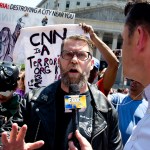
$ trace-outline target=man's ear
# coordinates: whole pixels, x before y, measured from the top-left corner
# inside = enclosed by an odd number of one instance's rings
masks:
[[[90,70],[92,70],[94,66],[94,60],[92,58],[91,62],[91,66]]]
[[[147,33],[145,29],[143,28],[145,27],[139,26],[137,28],[137,39],[138,37],[137,43],[137,47],[139,50],[143,50],[143,49],[145,46],[145,44],[147,40]]]

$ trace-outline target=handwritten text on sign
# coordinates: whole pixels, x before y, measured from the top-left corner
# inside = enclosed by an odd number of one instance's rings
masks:
[[[25,60],[26,70],[26,83],[27,91],[34,88],[44,86],[46,86],[51,83],[59,79],[60,79],[60,72],[58,64],[58,59],[60,55],[61,44],[63,40],[67,37],[71,35],[79,34],[83,34],[83,31],[79,25],[75,24],[63,24],[59,25],[53,25],[42,27],[31,28],[26,28],[22,29],[21,35],[20,35],[15,47],[15,51],[14,60],[21,62],[21,61]],[[20,49],[23,51],[18,51],[16,50]]]

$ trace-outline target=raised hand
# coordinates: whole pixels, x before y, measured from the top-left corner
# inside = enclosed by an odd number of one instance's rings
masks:
[[[1,148],[0,149],[1,150],[32,150],[42,147],[42,146],[44,143],[44,141],[40,140],[42,141],[38,141],[33,143],[25,143],[24,139],[26,134],[27,128],[26,124],[25,126],[24,124],[18,132],[18,126],[15,122],[12,126],[12,129],[10,133],[10,137],[9,138],[7,132],[3,132],[2,135],[2,144],[3,144]]]

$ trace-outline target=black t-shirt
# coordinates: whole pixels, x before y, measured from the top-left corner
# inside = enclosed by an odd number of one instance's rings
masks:
[[[86,101],[87,105],[86,103],[87,107],[86,110],[84,112],[80,112],[79,115],[79,130],[82,135],[90,142],[91,140],[92,127],[93,123],[93,108],[91,104],[91,96],[89,91],[85,93],[80,95],[86,95]]]
[[[72,113],[65,113],[65,107],[64,96],[69,94],[65,92],[60,88],[58,92],[57,91],[56,100],[56,120],[55,137],[55,148],[53,149],[64,150],[69,148],[67,148],[68,144],[68,135],[71,131],[72,133]],[[79,130],[82,135],[89,141],[90,141],[91,137],[92,127],[93,109],[91,105],[91,98],[89,90],[88,92],[87,92],[81,95],[86,95],[87,107],[85,111],[83,112],[79,112]]]
[[[60,89],[57,93],[56,98],[56,125],[55,134],[56,132],[55,137],[55,148],[53,149],[59,150],[63,150],[67,148],[65,148],[67,143],[66,144],[67,140],[66,133],[67,132],[68,124],[70,123],[72,116],[72,114],[70,113],[65,113],[65,109],[64,104],[65,104],[64,99],[64,95],[68,95],[69,94]]]

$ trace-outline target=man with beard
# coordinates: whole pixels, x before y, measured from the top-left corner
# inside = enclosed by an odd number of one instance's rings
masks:
[[[122,53],[123,59],[122,58],[123,66],[123,72],[125,76],[126,77],[133,80],[137,81],[143,85],[144,87],[145,96],[148,102],[148,108],[144,117],[140,120],[129,139],[125,145],[124,150],[149,150],[150,148],[150,140],[149,142],[150,136],[150,66],[150,60],[149,62],[150,56],[150,5],[150,1],[148,0],[135,0],[131,3],[128,2],[125,8],[125,13],[126,17],[125,24],[123,30],[122,36],[123,38]],[[89,143],[84,145],[84,149],[81,150],[91,149]],[[80,141],[82,142],[86,139],[80,137]],[[72,147],[75,148],[73,144],[72,142]]]
[[[68,137],[69,133],[73,132],[72,125],[72,113],[65,113],[64,100],[64,96],[69,94],[69,88],[70,84],[79,84],[80,95],[86,95],[86,100],[87,106],[84,112],[79,112],[79,130],[82,136],[88,140],[92,144],[92,148],[96,150],[122,150],[122,144],[121,137],[118,126],[118,117],[116,111],[103,94],[93,85],[88,84],[88,80],[90,71],[93,67],[93,63],[92,54],[93,44],[90,39],[82,35],[75,35],[67,38],[62,42],[59,63],[61,75],[61,79],[51,84],[43,89],[38,89],[26,95],[22,103],[21,114],[22,119],[18,118],[18,125],[21,126],[24,124],[26,124],[28,128],[25,139],[25,141],[31,143],[37,140],[43,140],[45,144],[39,149],[43,150],[68,150]],[[18,142],[17,132],[17,126],[13,125],[14,132],[8,140],[5,133],[3,135],[3,144],[6,148],[10,144],[16,150],[16,146],[19,150],[23,150],[23,146],[19,149],[17,146],[17,144],[23,144],[21,137]],[[19,132],[19,136],[24,137],[24,133],[26,130],[26,126],[23,126]],[[15,116],[15,122],[17,122],[17,118]],[[82,148],[82,143],[78,148]],[[39,144],[42,145],[41,141],[39,141]]]

